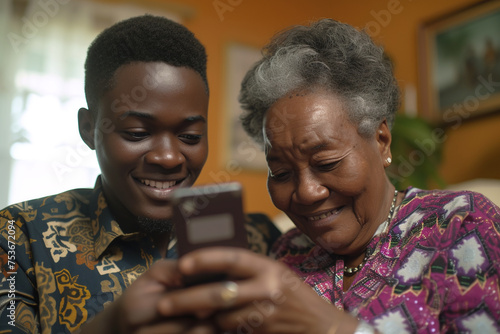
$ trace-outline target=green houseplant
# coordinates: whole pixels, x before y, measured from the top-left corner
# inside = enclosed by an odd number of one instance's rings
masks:
[[[402,190],[411,185],[418,188],[427,189],[438,187],[441,188],[446,185],[439,173],[439,167],[442,156],[442,142],[439,135],[443,130],[434,128],[433,126],[421,118],[408,116],[403,114],[397,114],[392,131],[392,141],[391,145],[392,157],[392,163],[386,170],[388,177],[398,190]]]

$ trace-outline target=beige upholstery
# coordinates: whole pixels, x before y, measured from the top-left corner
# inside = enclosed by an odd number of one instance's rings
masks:
[[[477,192],[482,194],[489,198],[493,202],[500,207],[500,180],[494,179],[475,179],[452,185],[448,185],[447,189],[452,190],[469,190]]]

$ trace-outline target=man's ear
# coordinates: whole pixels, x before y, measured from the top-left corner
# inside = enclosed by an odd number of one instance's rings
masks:
[[[379,150],[384,166],[387,167],[391,164],[392,156],[390,148],[392,140],[392,136],[386,120],[380,123],[380,124],[376,131],[375,137],[379,148]]]
[[[89,110],[85,108],[80,108],[78,112],[78,118],[79,132],[82,139],[90,149],[95,150],[94,134],[95,126],[95,121],[94,114]]]

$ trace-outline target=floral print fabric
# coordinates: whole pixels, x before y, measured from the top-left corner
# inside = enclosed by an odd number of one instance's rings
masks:
[[[472,192],[426,191],[410,187],[395,216],[386,228],[380,227],[368,247],[369,258],[348,291],[343,292],[343,259],[313,243],[296,229],[291,230],[276,243],[273,255],[288,265],[323,298],[337,307],[345,310],[375,326],[381,333],[500,333],[500,209],[481,194]]]

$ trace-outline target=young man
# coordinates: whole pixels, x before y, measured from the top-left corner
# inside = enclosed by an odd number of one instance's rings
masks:
[[[2,270],[0,294],[0,333],[63,333],[76,331],[107,305],[111,305],[139,276],[156,277],[148,269],[161,258],[176,258],[168,196],[176,188],[192,186],[202,169],[208,155],[207,120],[209,92],[206,74],[206,56],[204,48],[191,32],[181,25],[164,18],[147,15],[126,20],[107,29],[98,36],[89,48],[85,68],[85,87],[88,109],[81,108],[78,115],[81,138],[96,153],[102,173],[98,178],[94,189],[75,189],[60,194],[13,205],[0,212],[0,262]],[[279,233],[264,217],[251,214],[246,227],[253,236],[250,247],[265,252]],[[148,301],[148,292],[158,291],[158,281],[144,279],[131,290],[141,297],[134,301],[145,313],[156,307]],[[115,326],[117,318],[111,319],[105,312],[99,319],[109,320],[109,325]],[[192,325],[183,321],[183,330]]]

